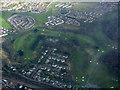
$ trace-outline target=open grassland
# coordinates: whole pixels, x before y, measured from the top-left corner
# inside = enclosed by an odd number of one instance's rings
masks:
[[[99,52],[98,52],[95,50],[91,50],[90,53],[94,52],[93,55],[94,56],[90,56],[88,52],[85,51],[85,48],[87,48],[87,50],[91,49],[87,47],[82,47],[84,48],[79,48],[75,51],[73,53],[72,57],[73,59],[71,63],[71,67],[73,75],[74,80],[77,80],[77,82],[79,82],[81,87],[81,85],[87,85],[85,84],[89,83],[100,86],[105,87],[112,87],[112,83],[111,85],[109,82],[113,83],[114,81],[114,84],[116,87],[118,82],[116,82],[113,80],[112,79],[112,78],[116,78],[117,80],[117,77],[110,74],[108,71],[107,67],[101,64],[101,62],[99,60],[100,56],[111,51],[111,48],[107,48],[103,50],[105,50],[105,53]],[[82,81],[82,77],[84,77],[84,81]],[[76,78],[77,76],[77,79]]]

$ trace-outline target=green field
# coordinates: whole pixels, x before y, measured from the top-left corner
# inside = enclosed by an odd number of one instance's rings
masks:
[[[2,23],[2,27],[6,28],[7,29],[13,29],[13,28],[7,21],[7,19],[14,13],[10,12],[2,12],[2,17],[1,15],[0,19]]]
[[[38,37],[33,34],[31,35],[32,34],[27,34],[17,39],[16,40],[14,43],[15,48],[14,46],[15,50],[15,52],[16,52],[20,50],[22,50],[24,53],[24,57],[25,59],[29,59],[30,57],[30,59],[34,57],[36,55],[33,54],[34,52],[31,48],[34,42],[37,38]]]

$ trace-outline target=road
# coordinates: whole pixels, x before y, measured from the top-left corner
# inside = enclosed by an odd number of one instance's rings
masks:
[[[20,74],[16,72],[11,72],[8,70],[4,68],[4,70],[2,70],[6,72],[3,72],[3,73],[2,78],[4,78],[10,80],[14,82],[15,81],[17,83],[27,86],[31,88],[55,88],[55,87],[42,82],[39,82],[26,77],[21,74]],[[8,75],[9,72],[9,77]]]

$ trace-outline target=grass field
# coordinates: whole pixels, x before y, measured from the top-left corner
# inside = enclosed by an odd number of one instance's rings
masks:
[[[107,37],[106,36],[102,31],[97,32],[93,32],[94,36],[98,40],[100,44],[96,43],[93,44],[93,41],[96,42],[96,41],[88,40],[84,38],[83,41],[79,40],[81,41],[81,45],[77,50],[73,52],[72,56],[71,69],[73,72],[73,76],[74,80],[76,80],[80,83],[79,86],[84,85],[88,83],[89,83],[100,86],[105,87],[113,87],[111,86],[113,85],[108,82],[114,83],[114,84],[116,87],[118,82],[112,81],[114,80],[110,80],[114,77],[115,78],[117,77],[110,75],[111,74],[107,71],[107,67],[100,64],[97,65],[97,63],[101,55],[105,55],[104,54],[109,52],[114,49],[111,48],[113,47],[109,47],[105,45],[111,44],[116,47],[117,47],[117,44],[112,41]],[[87,46],[87,42],[88,43],[92,46],[96,46],[99,47],[100,51],[100,52],[99,52],[91,47]],[[83,75],[85,77],[83,83],[82,79]],[[103,54],[102,52],[103,50],[104,52]],[[88,50],[89,52],[85,51]],[[89,62],[92,61],[91,63]],[[76,78],[77,76],[77,80]],[[105,81],[105,85],[104,83]],[[115,84],[116,82],[116,86]]]
[[[86,48],[87,50],[91,49],[84,45],[85,46],[80,46],[77,50],[73,52],[72,56],[71,69],[73,72],[72,71],[73,75],[73,79],[80,83],[79,85],[82,86],[80,85],[84,85],[88,83],[89,83],[100,86],[105,87],[112,87],[111,84],[108,83],[110,82],[112,83],[113,82],[117,84],[117,82],[115,82],[111,79],[114,77],[115,78],[117,77],[111,75],[110,74],[107,70],[106,66],[104,66],[99,63],[98,64],[96,63],[100,61],[98,61],[101,55],[105,54],[104,53],[98,52],[97,51],[93,49],[94,50],[90,50],[90,53],[92,53],[92,56],[88,55],[90,54],[86,52]],[[106,47],[107,48],[102,50],[105,50],[105,53],[109,52],[109,51],[113,49]],[[82,82],[82,78],[83,76],[85,77],[84,80],[84,82]],[[113,84],[116,86],[118,85]],[[89,62],[92,61],[91,63]],[[76,78],[77,76],[77,80]],[[104,83],[105,81],[105,85]]]
[[[2,12],[2,17],[0,17],[0,19],[2,22],[2,27],[6,28],[7,29],[13,29],[13,28],[7,21],[7,19],[14,13],[8,12]]]
[[[29,33],[25,35],[24,35],[19,38],[18,37],[14,43],[15,53],[17,53],[17,51],[22,50],[24,53],[24,59],[28,59],[27,60],[31,59],[35,57],[35,53],[34,55],[35,52],[32,50],[31,46],[32,47],[35,42],[37,38],[37,35],[33,33]],[[39,43],[39,45],[40,45],[40,44]],[[37,49],[37,46],[36,47]]]

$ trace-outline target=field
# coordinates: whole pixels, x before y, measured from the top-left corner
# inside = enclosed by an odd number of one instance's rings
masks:
[[[78,28],[85,28],[83,27],[76,27],[68,25],[63,25],[63,26],[65,30],[68,29],[68,31],[61,30],[61,28],[57,29],[53,28],[48,29],[42,28],[46,25],[43,24],[47,21],[47,17],[51,15],[56,15],[57,9],[54,8],[54,3],[49,9],[47,12],[45,11],[40,14],[26,13],[16,13],[19,14],[26,15],[30,16],[34,18],[36,22],[35,26],[30,30],[28,30],[21,32],[16,32],[16,34],[21,34],[15,37],[11,35],[11,36],[5,37],[9,40],[10,37],[13,37],[14,39],[13,45],[12,45],[14,48],[13,52],[14,52],[16,56],[20,50],[23,52],[24,52],[24,54],[22,58],[25,62],[28,62],[36,57],[37,49],[43,44],[41,43],[46,42],[41,38],[38,36],[45,36],[48,40],[50,36],[51,37],[59,38],[59,40],[63,40],[65,42],[72,42],[72,43],[75,47],[75,48],[69,56],[71,60],[70,63],[70,70],[72,73],[72,79],[78,83],[76,86],[79,87],[84,86],[88,84],[90,84],[102,87],[106,87],[108,88],[113,86],[117,87],[118,82],[114,81],[113,78],[115,79],[119,79],[117,77],[108,72],[108,68],[104,65],[102,64],[100,60],[99,60],[102,55],[104,55],[118,47],[116,42],[110,39],[104,32],[104,27],[105,26],[101,25],[102,20],[100,19],[94,23],[90,26],[86,25],[87,29],[86,28],[86,32],[82,33],[74,33],[74,28],[76,31],[77,32]],[[8,18],[13,14],[15,14],[12,12],[3,12],[3,17],[1,18],[3,23],[3,25],[2,26],[9,29],[13,29],[12,28],[7,21],[7,17]],[[115,14],[110,15],[111,18],[107,18],[103,21],[111,21],[111,19],[114,20]],[[37,29],[37,32],[35,32],[35,29]],[[73,31],[69,32],[69,29]],[[116,48],[111,48],[114,46]],[[84,81],[82,81],[83,79],[84,76]],[[87,3],[85,7],[88,5]],[[77,8],[79,7],[75,7],[73,8]],[[68,47],[66,48],[70,48],[72,47]],[[83,11],[85,10],[80,9]],[[95,23],[96,25],[96,26],[94,25]],[[76,43],[73,42],[76,41]],[[59,46],[57,47],[62,47],[60,46]],[[100,23],[98,22],[101,21]],[[109,29],[111,28],[110,26]],[[110,45],[112,46],[107,46]]]
[[[2,22],[2,27],[6,28],[7,29],[13,29],[13,28],[7,21],[7,19],[14,13],[8,12],[2,12],[2,17],[1,15],[0,19]]]

